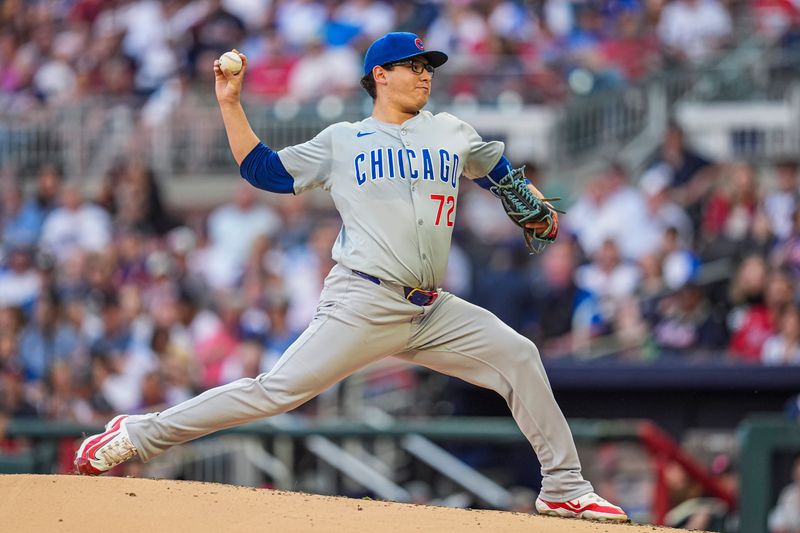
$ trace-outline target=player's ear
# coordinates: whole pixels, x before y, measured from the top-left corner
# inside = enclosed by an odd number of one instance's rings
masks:
[[[387,70],[380,66],[375,66],[372,71],[373,77],[375,81],[376,85],[385,85],[388,83],[387,76]]]

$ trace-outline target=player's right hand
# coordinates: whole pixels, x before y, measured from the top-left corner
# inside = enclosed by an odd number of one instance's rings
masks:
[[[220,104],[234,104],[239,103],[240,99],[244,75],[247,69],[247,59],[245,55],[235,49],[233,51],[241,57],[242,61],[242,69],[234,75],[227,70],[223,71],[220,66],[219,60],[215,60],[213,66],[215,77],[215,91],[217,99]]]

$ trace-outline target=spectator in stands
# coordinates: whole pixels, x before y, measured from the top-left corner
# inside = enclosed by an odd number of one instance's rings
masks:
[[[603,46],[607,38],[599,7],[591,3],[575,4],[577,12],[576,24],[566,39],[566,53],[563,58],[565,62],[564,68],[573,91],[579,94],[585,94],[594,91],[602,91],[617,88],[623,85],[624,79],[622,72],[607,60],[604,54]],[[587,84],[576,83],[578,72],[587,77]],[[617,46],[615,50],[609,49],[605,51],[620,52],[622,47]],[[640,57],[644,57],[644,50],[639,50]]]
[[[309,43],[291,71],[288,83],[290,96],[303,102],[307,102],[318,99],[326,95],[336,95],[342,97],[349,97],[357,87],[360,76],[360,57],[356,51],[348,46],[326,47],[321,40],[316,40]]]
[[[23,209],[26,213],[25,217],[30,219],[30,229],[34,230],[38,239],[41,235],[42,227],[45,220],[56,207],[61,193],[62,177],[61,172],[53,165],[43,165],[39,171],[37,178],[36,190],[34,197],[25,202]]]
[[[64,43],[58,43],[62,46],[53,47],[42,56],[43,60],[33,78],[33,87],[38,97],[51,107],[55,107],[69,103],[77,98],[78,88],[78,79],[75,71],[69,61],[71,59],[63,47]]]
[[[265,279],[269,276],[261,271],[248,271],[243,282],[242,290],[243,304],[243,309],[240,321],[241,336],[245,339],[256,339],[263,343],[271,327],[270,319],[266,309],[266,299],[277,290],[267,286]]]
[[[236,356],[239,349],[242,337],[241,317],[244,308],[242,299],[235,295],[218,300],[215,307],[220,319],[220,326],[213,335],[209,335],[201,342],[196,344],[195,357],[200,363],[204,378],[204,385],[208,387],[216,386],[226,383],[224,375],[225,365]]]
[[[263,235],[272,238],[278,233],[281,227],[281,219],[270,206],[256,202],[256,190],[243,181],[235,185],[234,201],[220,206],[213,211],[208,220],[208,231],[210,246],[207,270],[208,275],[207,280],[212,287],[219,288],[231,287],[239,282],[250,249],[256,239]]]
[[[38,296],[42,288],[42,281],[32,262],[32,249],[17,246],[8,250],[7,268],[0,270],[0,306],[20,307],[29,310]]]
[[[22,188],[15,184],[10,184],[3,188],[2,209],[2,219],[0,223],[2,227],[2,241],[4,247],[9,245],[24,246],[34,246],[38,240],[43,220],[31,203],[25,204]]]
[[[249,60],[248,67],[248,83],[245,90],[269,101],[273,101],[286,95],[289,91],[289,80],[293,69],[298,59],[294,54],[287,53],[285,45],[281,40],[279,34],[273,31],[265,34],[262,38],[261,53],[257,58],[249,59],[254,56],[248,55]]]
[[[91,352],[96,356],[106,357],[116,362],[126,357],[134,341],[130,323],[126,320],[118,296],[116,292],[109,292],[102,295],[100,306],[101,331],[96,338],[91,339]]]
[[[85,257],[83,277],[86,291],[84,296],[92,311],[100,312],[106,305],[109,299],[109,294],[115,294],[120,287],[114,286],[114,271],[116,259],[112,249],[107,248],[102,251],[97,253],[88,253]]]
[[[8,31],[0,35],[0,94],[5,95],[21,89],[23,73],[21,68],[15,61],[19,44],[19,40],[14,32]],[[2,101],[6,101],[5,97]]]
[[[18,371],[20,368],[20,358],[18,345],[16,335],[12,332],[0,328],[0,373],[11,371]]]
[[[797,209],[800,205],[800,191],[798,187],[798,163],[793,160],[785,160],[777,163],[775,167],[776,180],[774,189],[767,193],[764,199],[764,211],[769,220],[772,232],[778,240],[783,242],[789,239],[794,229],[794,216]]]
[[[614,239],[606,239],[592,257],[592,261],[588,264],[578,267],[575,273],[575,281],[577,286],[592,295],[599,303],[600,318],[605,330],[610,330],[615,320],[615,316],[623,302],[634,295],[640,278],[640,273],[637,266],[624,260],[620,255],[620,251]]]
[[[193,293],[185,287],[180,287],[175,302],[163,301],[160,305],[174,308],[174,321],[170,323],[166,321],[161,323],[170,327],[170,341],[175,344],[174,349],[181,353],[191,354],[193,364],[200,370],[198,381],[205,388],[216,385],[219,376],[218,372],[220,356],[226,356],[230,347],[229,338],[224,330],[225,326],[217,313],[203,305],[201,301],[202,295]]]
[[[664,231],[660,253],[662,263],[661,268],[664,285],[671,290],[677,290],[698,276],[699,271],[701,267],[699,258],[685,243],[681,238],[677,229],[673,227],[669,227]]]
[[[752,321],[756,316],[761,318],[760,322],[768,324],[764,327],[758,329],[765,329],[771,332],[771,324],[767,322],[767,316],[764,306],[764,295],[768,272],[767,262],[759,255],[750,255],[741,262],[736,270],[731,283],[728,296],[729,310],[727,318],[728,327],[732,333],[737,331],[741,328],[746,316],[750,316]]]
[[[760,211],[760,199],[759,183],[753,168],[745,163],[736,163],[728,166],[721,180],[706,204],[704,211],[701,236],[703,249],[702,254],[705,259],[712,259],[722,257],[739,257],[753,251],[753,240],[761,237],[759,231],[768,230],[767,220]]]
[[[116,184],[116,214],[117,222],[123,226],[135,229],[147,235],[158,235],[162,236],[172,229],[177,226],[177,222],[164,204],[159,183],[153,170],[135,159],[128,162],[119,175],[119,180]]]
[[[249,32],[258,32],[273,22],[275,4],[279,3],[271,0],[222,0],[222,6],[229,12],[243,21]]]
[[[70,364],[65,361],[58,361],[51,366],[45,381],[46,391],[46,395],[42,402],[39,410],[42,416],[50,419],[72,421],[76,418],[72,410],[72,401],[73,397],[72,384],[72,372]]]
[[[142,387],[143,381],[150,372],[160,372],[164,381],[164,400],[169,407],[192,397],[193,383],[197,373],[189,352],[182,352],[171,338],[170,329],[159,324],[151,325],[149,332],[149,339],[145,342],[136,342],[131,351],[129,369],[134,378],[130,383],[130,387]],[[138,393],[135,398],[141,398]],[[141,408],[137,403],[136,409]]]
[[[395,23],[395,11],[391,5],[382,1],[368,0],[347,0],[333,10],[332,21],[339,24],[352,26],[356,31],[356,37],[372,42],[371,41],[393,30]]]
[[[581,304],[592,297],[588,291],[579,287],[575,281],[576,258],[577,254],[575,243],[565,240],[554,243],[543,253],[541,267],[541,280],[536,282],[537,290],[532,290],[533,308],[536,318],[536,325],[532,336],[542,348],[542,354],[546,356],[559,356],[571,353],[573,348],[573,318]]]
[[[626,170],[620,165],[615,163],[608,171],[591,179],[585,191],[564,218],[564,225],[576,235],[583,251],[588,256],[595,255],[608,239],[614,240],[617,248],[624,258],[637,260],[651,249],[652,243],[647,238],[639,238],[627,229],[631,227],[641,228],[649,226],[650,218],[644,196],[641,191],[628,183]]]
[[[646,321],[642,311],[642,307],[636,297],[630,297],[621,301],[615,314],[612,327],[613,331],[612,343],[608,348],[619,354],[620,358],[635,360],[648,359],[655,355],[649,345],[650,325]]]
[[[464,224],[470,235],[484,242],[497,246],[505,245],[512,246],[518,244],[519,231],[503,212],[498,213],[496,209],[496,199],[492,195],[488,195],[482,190],[470,184],[462,189],[459,205],[460,213],[464,213],[459,217],[460,223]]]
[[[789,236],[784,240],[777,243],[771,254],[771,264],[778,268],[786,269],[791,272],[796,280],[800,280],[800,208],[793,213],[793,221],[792,230]]]
[[[491,312],[515,330],[522,332],[531,327],[532,321],[546,318],[539,314],[545,312],[541,305],[534,306],[535,317],[531,316],[532,299],[538,296],[545,297],[544,290],[538,294],[534,287],[547,287],[546,282],[532,285],[529,272],[530,259],[528,251],[518,244],[498,247],[490,251],[485,263],[478,265],[478,272],[475,284],[475,302]],[[570,276],[574,268],[564,275]],[[547,314],[554,311],[548,309]]]
[[[599,52],[603,61],[610,67],[614,68],[623,79],[630,81],[634,81],[653,71],[660,63],[657,37],[645,28],[643,8],[636,2],[619,2],[622,6],[614,22],[615,30],[599,45]]]
[[[425,33],[427,46],[431,49],[442,50],[448,54],[453,65],[449,67],[452,72],[462,72],[469,69],[484,60],[486,55],[490,50],[491,32],[486,19],[473,5],[463,2],[447,3]]]
[[[99,251],[110,242],[111,234],[111,220],[107,213],[97,206],[84,201],[79,185],[75,183],[69,183],[64,186],[61,196],[62,205],[47,216],[43,226],[41,243],[44,248],[55,255],[59,262],[63,262],[74,252],[83,250],[90,251]]]
[[[658,253],[644,255],[639,262],[641,277],[636,294],[642,308],[645,316],[650,316],[654,311],[656,305],[664,294],[666,290],[666,286],[662,270],[662,254]]]
[[[258,339],[245,339],[237,345],[235,351],[225,361],[222,368],[221,377],[221,383],[227,383],[242,378],[247,377],[268,371],[277,360],[267,359],[263,344]]]
[[[94,364],[102,370],[101,391],[104,399],[115,409],[124,408],[132,411],[139,405],[141,380],[149,368],[145,361],[136,360],[137,352],[133,351],[134,342],[130,325],[125,319],[116,295],[108,295],[101,312],[102,327],[103,331],[101,337],[92,342],[90,350]]]
[[[671,196],[680,205],[686,209],[695,226],[699,224],[701,217],[699,209],[702,201],[708,193],[712,183],[713,175],[710,162],[687,146],[684,132],[677,123],[671,122],[668,127],[661,145],[659,158],[642,179],[650,173],[667,176]]]
[[[699,285],[688,283],[681,287],[673,294],[664,298],[659,304],[653,325],[653,337],[656,345],[663,354],[689,354],[712,353],[725,343],[727,338],[723,317],[717,316]]]
[[[693,245],[694,239],[692,222],[684,208],[672,200],[670,193],[670,178],[666,172],[652,171],[644,175],[640,183],[640,187],[644,193],[647,204],[648,218],[650,230],[661,236],[667,228],[674,228],[677,232],[681,243],[685,246]],[[651,238],[657,243],[659,239],[654,234]]]
[[[273,292],[267,297],[266,306],[270,325],[269,330],[264,346],[263,356],[260,362],[260,372],[266,372],[271,368],[283,353],[300,335],[300,331],[289,326],[288,316],[290,299],[284,294],[277,292]]]
[[[784,488],[781,492],[776,505],[769,514],[768,526],[770,533],[796,533],[800,532],[800,456],[794,462],[792,470],[792,482]]]
[[[230,50],[238,46],[242,43],[246,33],[246,27],[244,21],[226,8],[221,0],[212,0],[204,6],[207,10],[202,19],[192,27],[193,39],[193,46],[189,53],[190,62],[195,63],[205,69],[208,63],[201,60],[204,53],[208,51],[216,57],[223,51]]]
[[[140,233],[122,228],[117,233],[114,243],[117,255],[113,276],[113,284],[118,287],[127,284],[133,284],[137,286],[145,286],[149,280],[146,263],[145,246],[145,240]]]
[[[26,381],[35,382],[42,380],[48,373],[52,365],[58,361],[68,361],[74,356],[79,344],[78,332],[70,325],[61,319],[60,314],[61,308],[59,302],[49,295],[45,294],[37,300],[31,320],[21,333],[19,339],[19,346],[22,366]]]
[[[741,312],[733,311],[729,316],[729,323],[732,333],[729,347],[734,357],[745,361],[752,362],[760,360],[763,347],[766,341],[776,330],[780,319],[786,308],[793,304],[795,292],[794,284],[789,275],[781,271],[771,271],[766,279],[763,295],[763,300],[754,302]],[[759,261],[763,265],[763,260],[759,256]]]
[[[771,365],[800,365],[800,309],[795,305],[791,305],[786,307],[779,320],[779,328],[778,333],[769,337],[762,348],[761,357],[762,364]]]
[[[334,264],[331,254],[331,250],[341,228],[341,224],[338,218],[320,216],[317,220],[306,242],[288,251],[279,276],[283,290],[291,296],[287,317],[289,330],[302,331],[306,325],[313,317],[323,285],[323,280]]]
[[[471,259],[465,249],[456,242],[452,242],[446,272],[442,284],[443,289],[462,298],[469,300],[472,290],[473,272]]]
[[[24,385],[24,381],[20,373],[12,371],[0,372],[0,413],[15,418],[33,418],[38,417],[38,413],[34,405],[26,398]]]
[[[678,62],[702,63],[712,57],[726,42],[732,30],[731,18],[724,5],[717,0],[674,0],[666,5],[662,12],[658,27],[658,34],[664,46],[667,56]]]
[[[276,26],[282,38],[295,51],[301,50],[309,44],[320,39],[327,16],[327,9],[322,3],[311,0],[285,0],[278,5],[275,17]]]
[[[164,411],[168,406],[166,402],[167,398],[167,393],[163,376],[159,371],[153,371],[146,374],[141,383],[140,397],[141,399],[139,407],[135,411],[142,412]]]

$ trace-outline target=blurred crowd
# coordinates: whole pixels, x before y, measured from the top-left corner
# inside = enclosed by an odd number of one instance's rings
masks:
[[[136,162],[116,165],[99,188],[88,196],[78,184],[63,180],[57,168],[43,167],[29,195],[12,179],[2,181],[2,270],[0,274],[0,411],[15,416],[35,415],[90,422],[117,411],[151,410],[181,402],[201,390],[269,368],[310,321],[325,276],[331,267],[330,250],[339,229],[339,221],[307,210],[303,197],[289,197],[275,208],[256,202],[257,191],[243,181],[236,186],[235,199],[204,214],[175,214],[165,208],[154,174]]]
[[[246,86],[252,97],[273,101],[288,95],[301,102],[331,95],[364,97],[359,86],[363,54],[371,41],[388,31],[411,31],[422,35],[428,48],[445,50],[451,59],[440,80],[440,97],[462,97],[494,102],[501,94],[514,94],[526,101],[557,101],[572,93],[584,93],[625,84],[671,65],[696,65],[713,60],[719,50],[734,41],[734,19],[748,20],[748,7],[719,0],[478,0],[438,1],[356,0],[334,1],[311,0],[1,0],[0,5],[0,110],[14,114],[45,106],[58,106],[88,97],[114,102],[163,102],[183,98],[198,84],[206,94],[214,58],[235,47],[249,57],[249,80]],[[797,8],[792,2],[760,0],[764,33],[776,40],[795,27]]]
[[[502,290],[475,295],[477,301],[505,318],[512,326],[536,340],[546,358],[569,354],[596,356],[612,354],[634,360],[688,356],[772,365],[800,364],[800,310],[796,304],[800,279],[800,225],[798,161],[788,159],[757,167],[744,162],[713,162],[692,150],[679,127],[673,124],[667,131],[657,157],[641,175],[629,175],[620,164],[590,179],[563,219],[566,234],[533,265],[522,255],[498,268],[501,246],[485,261]],[[462,201],[462,219],[469,225],[479,209],[489,211],[492,199],[472,194]],[[534,174],[532,181],[542,183],[547,196],[564,196],[557,186]],[[481,221],[482,239],[491,243],[493,227]],[[508,294],[515,294],[509,307]],[[505,236],[494,240],[501,245]]]
[[[215,385],[268,370],[312,318],[324,278],[332,265],[330,250],[341,225],[331,203],[310,203],[308,195],[272,197],[271,202],[243,181],[232,183],[233,199],[208,210],[176,212],[164,204],[155,173],[136,160],[118,162],[91,192],[63,178],[57,168],[45,165],[27,190],[7,171],[0,181],[0,229],[2,236],[0,284],[0,412],[89,421],[117,412],[160,410]],[[686,356],[772,365],[800,364],[800,310],[795,302],[800,274],[800,205],[797,161],[784,161],[763,168],[735,162],[714,162],[693,151],[676,125],[668,129],[657,157],[641,176],[629,176],[619,164],[589,180],[562,220],[562,237],[541,256],[528,257],[521,236],[491,195],[464,180],[445,288],[488,309],[537,343],[545,357],[610,355],[635,360]],[[551,197],[563,193],[530,163],[527,175]]]
[[[233,200],[206,211],[177,213],[164,204],[154,172],[134,158],[116,163],[94,191],[64,179],[59,168],[43,165],[34,183],[24,183],[8,168],[0,176],[0,412],[91,421],[115,412],[149,411],[172,405],[206,388],[268,369],[310,321],[330,260],[330,249],[340,225],[332,206],[312,204],[304,197],[284,197],[266,204],[244,182],[237,184]],[[395,28],[425,34],[428,47],[446,50],[451,56],[450,95],[481,94],[486,79],[495,91],[509,84],[559,91],[577,68],[589,69],[597,80],[628,80],[671,64],[696,64],[710,59],[730,38],[736,9],[715,0],[571,2],[567,0],[424,2],[270,0],[66,1],[0,1],[0,106],[17,110],[70,102],[82,97],[141,105],[155,97],[169,108],[163,92],[202,80],[206,96],[210,64],[220,51],[238,47],[250,58],[249,91],[269,100],[289,93],[302,100],[356,90],[362,52],[373,38]],[[756,167],[740,162],[713,162],[692,150],[678,126],[671,126],[655,159],[643,173],[631,175],[620,164],[589,180],[563,219],[563,237],[540,257],[531,259],[494,197],[465,182],[445,288],[484,307],[539,344],[545,357],[614,355],[639,360],[690,355],[772,365],[800,364],[800,316],[795,297],[800,279],[800,220],[797,160]],[[794,5],[776,0],[753,2],[757,28],[771,41],[791,43],[798,20]],[[569,195],[529,162],[529,177],[551,196]]]

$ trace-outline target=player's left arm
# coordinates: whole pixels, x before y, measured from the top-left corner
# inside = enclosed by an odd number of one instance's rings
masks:
[[[513,167],[505,155],[501,155],[500,159],[498,162],[486,176],[479,178],[473,180],[476,184],[485,189],[491,191],[492,186],[512,171]],[[550,229],[549,236],[553,238],[557,237],[559,225],[558,214],[553,205],[546,201],[544,203],[552,208],[552,223],[545,221],[528,222],[524,225],[539,234]],[[537,187],[526,178],[527,187],[538,199],[545,200],[545,197]]]

